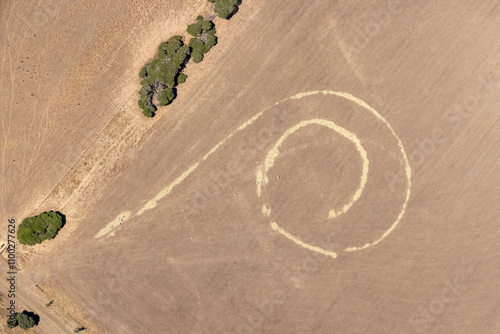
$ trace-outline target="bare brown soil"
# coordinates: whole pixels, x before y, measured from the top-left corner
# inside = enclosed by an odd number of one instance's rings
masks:
[[[68,223],[55,239],[29,249],[19,246],[18,303],[40,314],[41,322],[34,333],[68,333],[81,324],[91,333],[494,333],[500,332],[499,173],[500,7],[496,1],[387,2],[345,1],[244,1],[231,21],[216,20],[219,42],[201,64],[190,64],[186,70],[188,77],[172,106],[161,109],[153,120],[144,119],[136,105],[139,68],[155,55],[157,44],[175,34],[183,34],[186,25],[207,8],[206,1],[90,1],[71,3],[48,1],[34,4],[1,1],[0,109],[1,196],[0,219],[4,223],[51,209],[65,212]],[[257,195],[256,174],[276,141],[295,124],[315,118],[332,121],[357,136],[368,154],[369,173],[361,196],[344,215],[328,220],[330,209],[340,210],[359,186],[362,160],[352,141],[317,123],[296,131],[282,145],[260,199]],[[376,241],[389,229],[402,210],[408,185],[399,144],[385,123],[361,106],[339,96],[318,94],[275,104],[299,93],[321,90],[349,93],[376,109],[400,138],[411,167],[411,194],[401,220],[390,234],[374,246],[356,252],[344,252],[346,248]],[[302,247],[270,227],[273,220],[304,243],[337,252],[337,259]],[[148,202],[197,162],[198,166],[151,209],[136,215]],[[133,215],[104,237],[95,236],[126,210]],[[241,131],[233,132],[262,110],[264,114]],[[2,285],[2,306],[7,304],[5,281]],[[6,241],[7,228],[0,229],[0,242]],[[221,142],[216,151],[203,161],[203,157]],[[262,207],[265,203],[271,211],[269,218]],[[45,307],[45,303],[54,298],[54,306]]]

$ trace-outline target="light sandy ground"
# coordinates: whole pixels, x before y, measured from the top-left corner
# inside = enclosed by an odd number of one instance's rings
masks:
[[[207,7],[205,1],[152,2],[132,1],[59,3],[35,24],[21,18],[42,12],[36,4],[20,7],[13,2],[2,2],[1,110],[2,220],[19,219],[46,209],[62,210],[69,222],[56,239],[31,249],[18,249],[22,271],[18,274],[20,301],[42,315],[39,333],[66,332],[82,324],[92,333],[494,333],[500,332],[498,196],[500,69],[500,6],[496,1],[392,2],[340,1],[244,1],[231,22],[217,21],[219,43],[200,64],[187,67],[188,80],[173,105],[160,111],[154,120],[143,119],[136,107],[137,71],[153,55],[159,42],[184,30],[186,24]],[[341,96],[320,94],[288,99],[301,93],[325,90],[348,93],[375,109],[387,123],[367,112],[365,107]],[[405,164],[402,147],[411,166],[411,179]],[[33,286],[43,277],[42,292]],[[43,305],[55,298],[53,310]]]

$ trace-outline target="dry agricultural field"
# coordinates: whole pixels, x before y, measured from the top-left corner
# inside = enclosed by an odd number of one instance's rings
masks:
[[[187,79],[173,105],[161,108],[154,119],[143,118],[137,104],[141,67],[153,58],[159,44],[175,34],[185,34],[186,25],[211,8],[206,0],[91,0],[83,1],[51,0],[19,2],[0,1],[0,171],[0,245],[7,242],[7,219],[22,219],[46,210],[60,210],[68,221],[56,238],[33,247],[18,245],[17,306],[40,314],[40,322],[32,333],[71,333],[78,325],[88,328],[82,333],[472,333],[491,334],[500,333],[500,206],[500,66],[500,1],[478,1],[360,1],[343,0],[287,1],[244,0],[231,20],[215,19],[218,43],[201,64],[187,64]],[[2,260],[1,332],[6,332],[7,264]]]

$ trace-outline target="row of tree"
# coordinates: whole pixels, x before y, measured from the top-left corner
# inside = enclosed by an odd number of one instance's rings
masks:
[[[139,107],[143,110],[143,114],[147,117],[153,117],[158,106],[165,106],[171,103],[175,98],[177,94],[176,89],[177,85],[186,82],[187,76],[182,72],[190,58],[192,57],[194,62],[198,63],[202,61],[205,53],[209,51],[217,42],[214,24],[208,20],[204,20],[202,16],[198,16],[197,20],[194,24],[188,25],[187,29],[188,33],[194,37],[190,39],[189,45],[185,45],[181,36],[173,36],[166,42],[159,45],[157,58],[142,68],[139,75],[143,80],[141,82],[142,87],[139,92],[140,97],[138,103]]]
[[[176,95],[176,86],[184,82],[187,77],[182,72],[190,56],[191,52],[191,48],[183,43],[181,36],[173,36],[167,41],[159,45],[157,58],[142,68],[139,75],[143,79],[141,82],[142,87],[139,92],[140,96],[138,103],[139,107],[143,110],[143,114],[147,117],[153,117],[156,110],[155,99],[157,104],[161,106],[170,104],[174,99]]]
[[[208,20],[204,20],[202,16],[197,16],[197,22],[187,26],[187,32],[194,37],[190,39],[189,46],[192,50],[191,55],[195,63],[198,63],[202,61],[204,57],[204,54],[208,52],[217,42],[217,38],[215,35],[216,31],[213,22]]]
[[[204,20],[202,16],[198,16],[196,22],[187,26],[187,32],[193,36],[190,40],[188,45],[185,45],[181,36],[174,36],[159,46],[158,55],[153,61],[142,68],[139,75],[143,80],[141,82],[142,87],[139,92],[140,97],[138,101],[139,106],[146,117],[152,117],[154,116],[158,106],[165,106],[170,104],[174,100],[177,95],[177,86],[186,81],[187,77],[182,71],[191,57],[194,63],[198,63],[202,61],[205,53],[209,52],[211,48],[217,44],[216,30],[213,22],[209,20]],[[208,0],[215,3],[215,13],[220,17],[224,19],[229,19],[231,14],[235,12],[239,0]]]

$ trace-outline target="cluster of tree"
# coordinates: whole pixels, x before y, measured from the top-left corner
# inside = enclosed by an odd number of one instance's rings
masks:
[[[174,99],[176,95],[176,86],[181,83],[185,82],[187,77],[182,71],[190,56],[191,52],[191,48],[183,43],[181,36],[173,36],[166,42],[160,44],[157,58],[153,61],[142,68],[139,75],[143,79],[141,82],[142,87],[139,92],[140,96],[138,103],[139,107],[143,110],[143,114],[147,117],[153,117],[156,110],[155,100],[158,105],[162,106],[170,104]]]
[[[238,6],[239,0],[208,0],[210,2],[215,4],[214,12],[221,18],[224,19],[229,19],[236,10],[237,6]]]
[[[10,328],[14,328],[18,326],[25,330],[27,330],[32,327],[39,324],[39,316],[35,313],[24,310],[22,313],[16,313],[14,317],[9,317],[7,321],[7,326]]]
[[[153,117],[157,109],[156,105],[163,106],[170,104],[176,98],[176,86],[185,82],[187,76],[182,72],[191,56],[194,62],[198,63],[202,61],[205,55],[217,42],[214,24],[209,20],[204,20],[202,16],[197,16],[197,22],[187,26],[187,32],[194,37],[190,39],[188,46],[183,43],[181,36],[174,36],[159,46],[159,52],[156,59],[142,68],[139,75],[143,80],[141,82],[142,87],[139,92],[140,96],[138,104],[146,117]],[[210,2],[215,3],[214,10],[219,17],[225,19],[229,19],[236,11],[240,0],[207,0]]]
[[[47,239],[52,239],[56,236],[58,232],[63,226],[65,222],[65,216],[59,212],[49,211],[32,217],[26,218],[23,221],[19,226],[17,234],[18,239],[21,244],[30,245],[34,245],[42,242]]]
[[[194,37],[190,39],[189,46],[191,49],[191,55],[195,63],[198,63],[202,61],[204,57],[204,54],[208,52],[217,42],[217,38],[215,35],[216,32],[214,24],[208,20],[204,20],[202,16],[197,16],[197,22],[187,26],[187,32]]]
[[[165,106],[171,103],[176,97],[176,89],[177,85],[186,82],[187,76],[182,72],[190,58],[192,57],[194,62],[198,63],[203,60],[204,56],[217,42],[214,24],[208,20],[204,20],[202,16],[198,16],[196,23],[187,26],[187,32],[193,36],[190,40],[189,45],[185,45],[181,36],[174,36],[159,46],[159,51],[156,59],[142,68],[139,75],[143,80],[141,82],[142,87],[139,92],[140,96],[138,104],[146,117],[153,117],[158,106]]]

